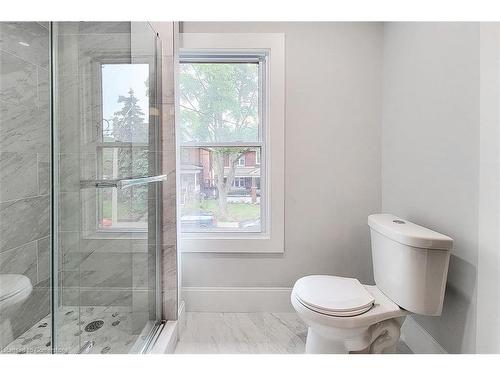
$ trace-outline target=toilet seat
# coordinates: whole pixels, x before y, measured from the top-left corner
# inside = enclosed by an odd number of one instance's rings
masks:
[[[301,278],[297,281],[293,289],[293,296],[305,307],[322,314],[338,317],[350,317],[362,314],[366,312],[372,308],[375,301],[374,296],[356,279],[343,277],[323,275],[312,275]]]
[[[365,312],[354,316],[336,316],[323,313],[312,309],[299,300],[296,293],[292,292],[291,297],[291,301],[293,306],[301,318],[310,324],[318,324],[324,327],[328,327],[344,329],[355,329],[360,327],[364,327],[372,325],[384,320],[407,316],[409,312],[401,308],[390,299],[375,285],[363,285],[366,289],[375,299],[373,306]]]
[[[0,303],[15,297],[20,294],[23,294],[28,291],[31,292],[32,286],[29,278],[23,275],[15,274],[0,274]]]

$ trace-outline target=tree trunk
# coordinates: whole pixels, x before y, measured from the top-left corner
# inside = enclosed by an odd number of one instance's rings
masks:
[[[224,182],[224,154],[216,151],[213,152],[214,164],[215,171],[217,175],[218,202],[219,211],[220,219],[224,220],[227,216],[227,182]]]
[[[225,188],[219,188],[219,192],[218,203],[219,211],[221,218],[221,219],[226,220],[227,214],[227,192]]]
[[[228,212],[227,211],[227,201],[228,193],[234,181],[235,173],[236,162],[241,155],[241,153],[222,152],[213,151],[213,163],[217,177],[218,201],[219,212],[221,220],[226,220]],[[228,159],[228,172],[224,182],[224,166],[226,156]]]

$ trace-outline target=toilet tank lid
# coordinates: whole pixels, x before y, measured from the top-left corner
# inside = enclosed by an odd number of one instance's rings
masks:
[[[402,244],[419,248],[446,250],[451,250],[453,246],[453,239],[447,236],[390,214],[373,214],[368,216],[368,224],[371,229],[393,240]]]

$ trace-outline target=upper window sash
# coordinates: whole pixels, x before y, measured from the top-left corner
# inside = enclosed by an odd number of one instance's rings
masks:
[[[217,147],[235,147],[239,146],[250,147],[264,147],[265,143],[265,135],[266,107],[265,109],[267,87],[266,66],[269,56],[267,51],[262,51],[256,50],[251,53],[234,51],[200,50],[183,50],[179,56],[179,60],[180,64],[187,64],[191,63],[195,64],[212,63],[258,63],[258,118],[257,139],[248,141],[243,140],[214,142],[210,141],[184,140],[180,136],[179,143],[183,146],[202,147],[206,146]]]

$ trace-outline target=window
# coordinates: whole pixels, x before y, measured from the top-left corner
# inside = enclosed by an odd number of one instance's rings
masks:
[[[149,65],[141,64],[110,63],[100,65],[102,113],[102,126],[98,135],[97,152],[97,179],[114,180],[122,178],[148,175],[149,161]],[[97,231],[147,231],[148,211],[148,185],[143,185],[120,189],[114,187],[97,189]]]
[[[190,34],[181,34],[180,62],[178,72],[177,129],[179,156],[178,214],[181,234],[180,245],[181,251],[196,252],[284,252],[284,188],[284,38],[282,34]],[[189,159],[183,156],[189,152]]]
[[[233,186],[234,188],[245,189],[246,187],[246,178],[242,177],[237,177],[234,179]]]
[[[181,231],[188,232],[261,232],[264,228],[265,194],[257,191],[255,179],[261,178],[261,166],[247,165],[246,160],[265,152],[264,131],[266,124],[261,115],[265,82],[265,54],[233,56],[224,54],[198,55],[193,54],[182,58],[180,66],[180,131],[181,155],[188,153],[194,156],[188,160],[181,156],[181,187],[182,195],[180,211]],[[204,177],[197,179],[198,174]]]

